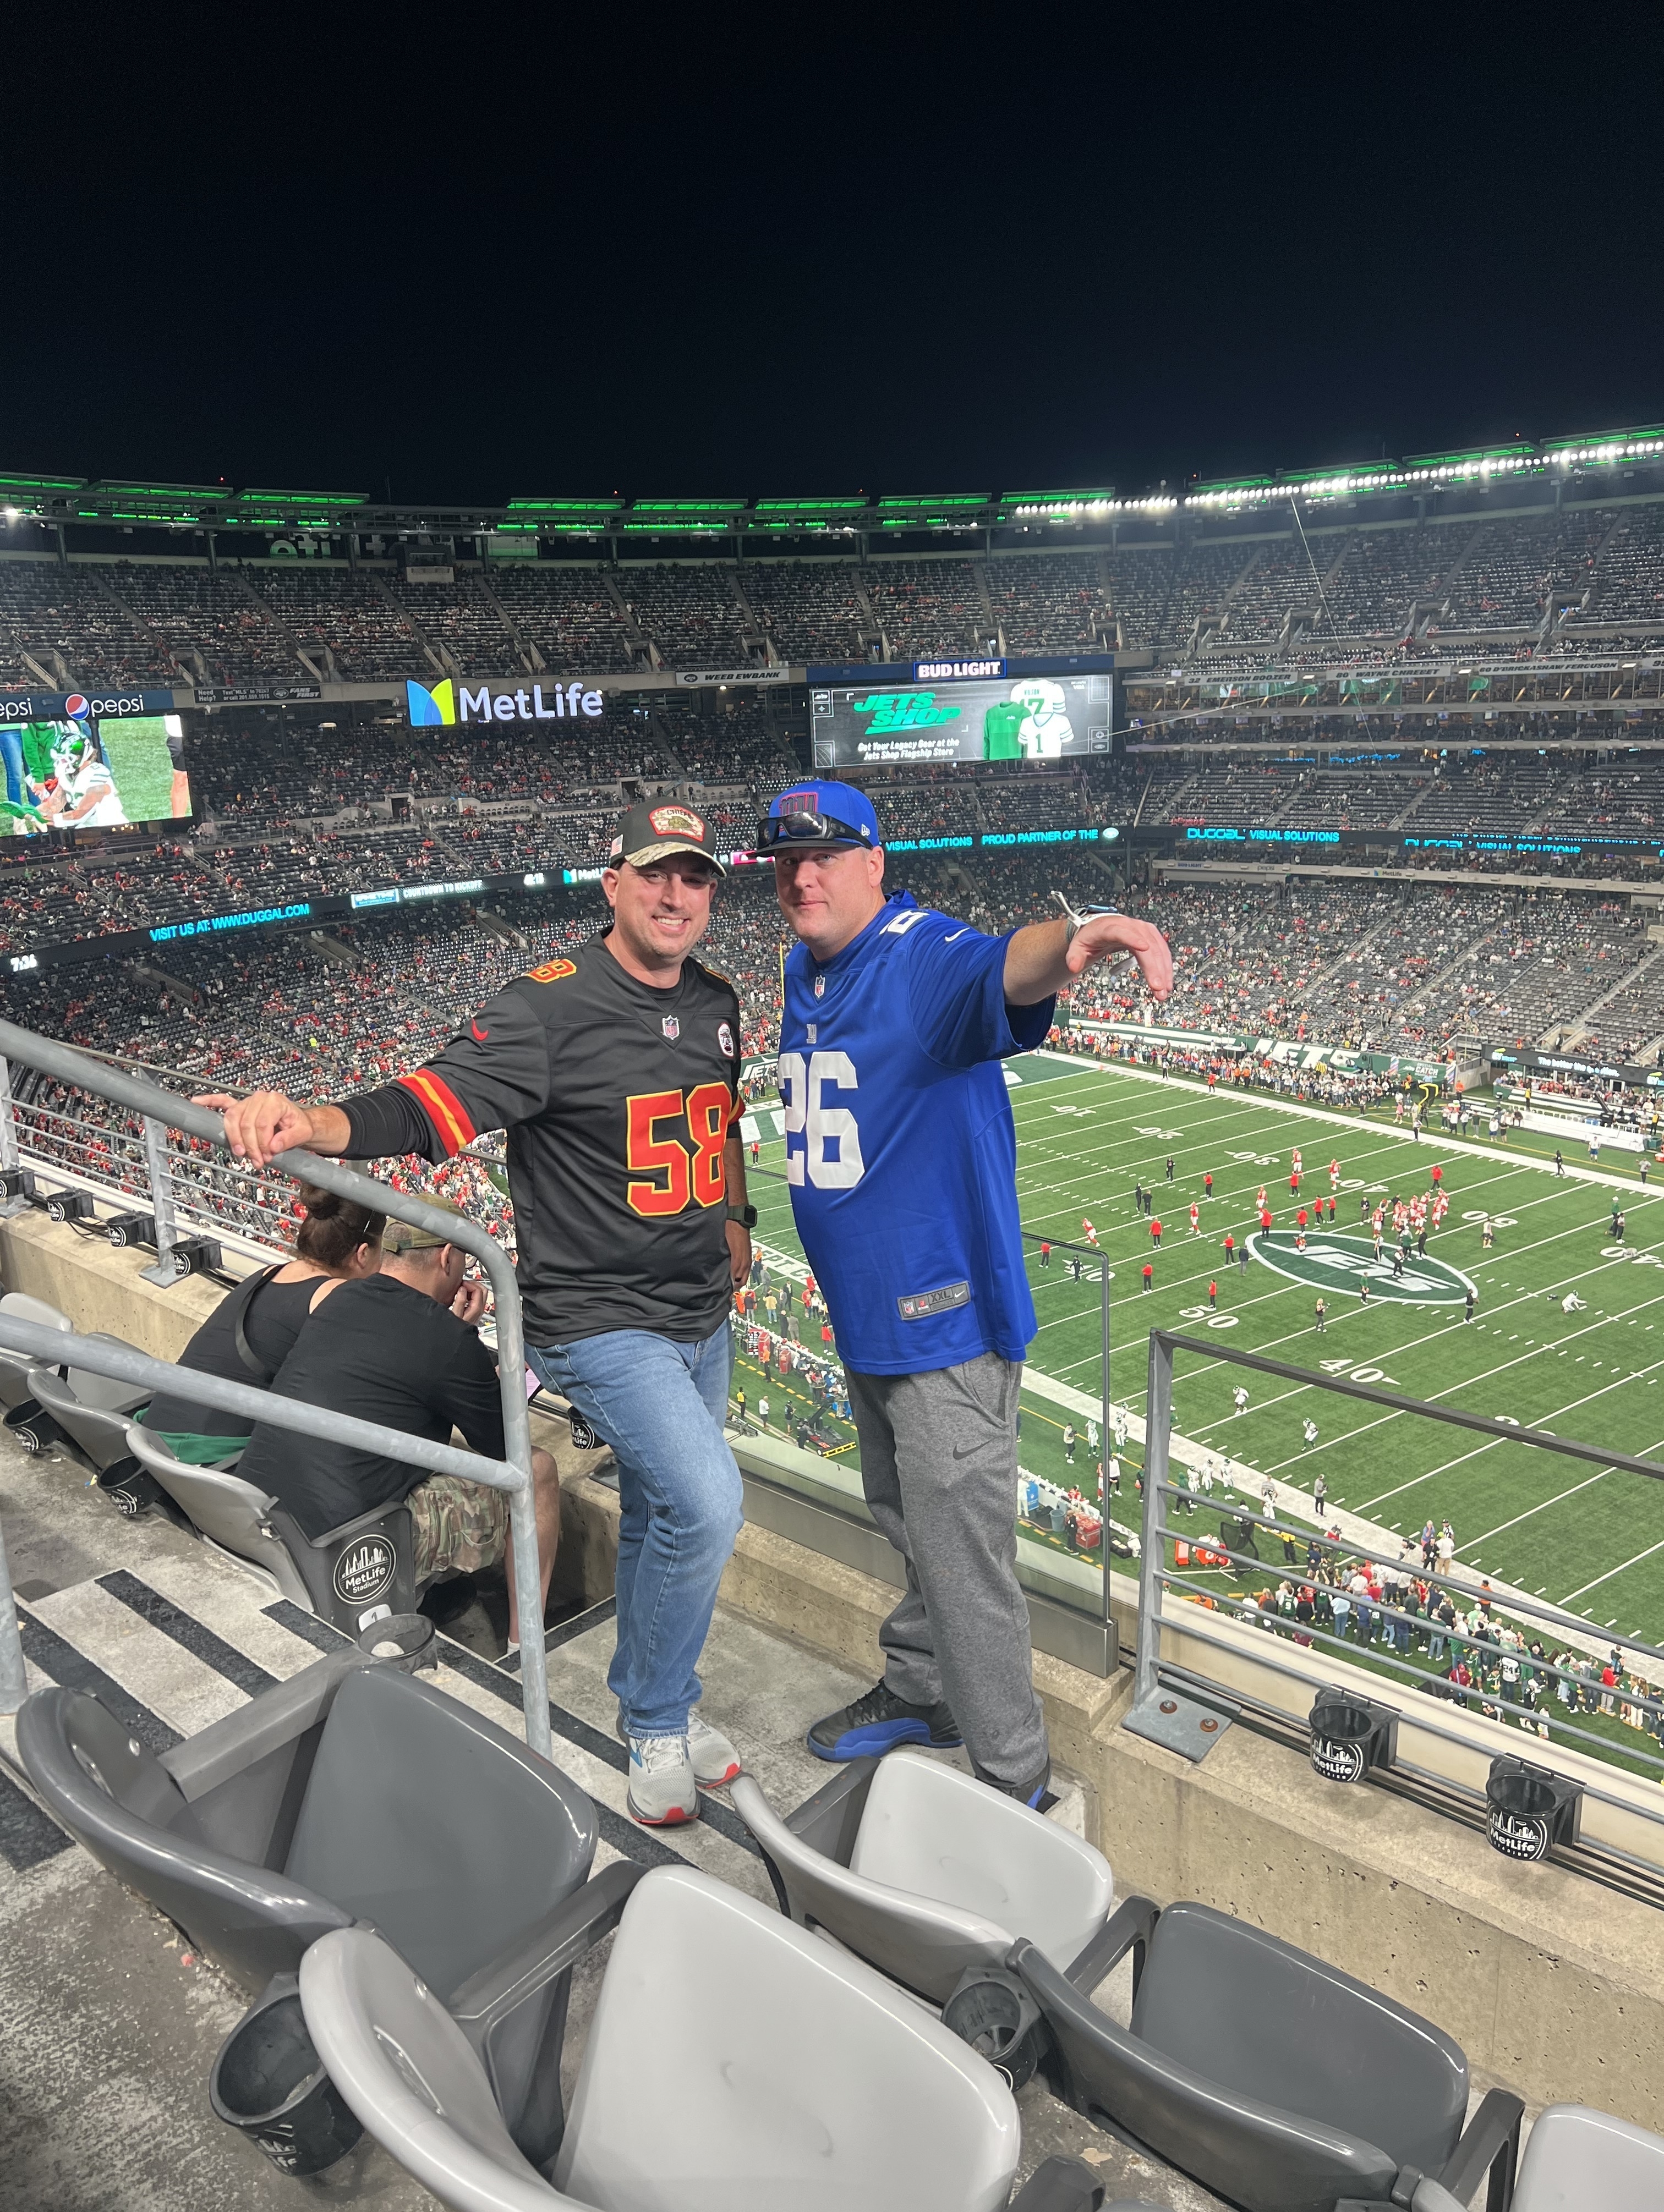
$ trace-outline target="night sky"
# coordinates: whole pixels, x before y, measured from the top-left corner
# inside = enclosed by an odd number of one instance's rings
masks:
[[[376,29],[342,11],[179,12],[168,39],[70,7],[9,56],[8,76],[40,98],[12,112],[1,211],[9,340],[0,349],[0,467],[480,501],[566,492],[740,495],[1116,487],[1127,495],[1203,477],[1664,421],[1659,10],[1468,11],[1475,20],[1294,9],[1231,23],[1176,10],[1149,40],[1111,9],[1025,26],[1024,10],[970,9],[893,29],[880,11],[679,15],[666,33],[643,15],[406,10]]]

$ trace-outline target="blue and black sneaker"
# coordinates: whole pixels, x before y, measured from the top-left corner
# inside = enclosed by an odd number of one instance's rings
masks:
[[[1058,1802],[1050,1787],[1051,1773],[1049,1756],[1040,1773],[1019,1784],[1005,1784],[983,1774],[978,1777],[994,1789],[1033,1809],[1045,1813]]]
[[[828,1761],[843,1761],[871,1755],[881,1755],[903,1745],[917,1744],[940,1748],[958,1747],[961,1742],[960,1733],[945,1701],[927,1706],[910,1704],[895,1696],[882,1680],[852,1704],[819,1720],[807,1734],[808,1747],[817,1756]]]

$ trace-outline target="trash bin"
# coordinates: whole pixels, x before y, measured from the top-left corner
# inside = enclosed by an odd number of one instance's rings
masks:
[[[408,1673],[437,1667],[435,1623],[421,1613],[387,1614],[369,1621],[359,1630],[357,1640],[360,1647],[371,1658]]]
[[[314,2174],[333,2164],[357,2143],[363,2130],[326,2073],[306,2029],[296,1974],[276,1976],[221,2047],[210,2075],[210,2102],[217,2118],[250,2136],[280,2170],[295,2177]]]

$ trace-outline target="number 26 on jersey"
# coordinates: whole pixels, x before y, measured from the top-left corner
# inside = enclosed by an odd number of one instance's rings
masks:
[[[781,1052],[777,1064],[778,1085],[783,1110],[786,1148],[786,1176],[789,1184],[830,1189],[850,1188],[862,1178],[863,1168],[856,1117],[850,1107],[826,1103],[826,1092],[857,1091],[857,1073],[846,1053],[838,1050],[817,1050],[807,1056],[796,1052]]]

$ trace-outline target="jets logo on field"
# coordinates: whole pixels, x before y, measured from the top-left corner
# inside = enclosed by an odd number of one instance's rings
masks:
[[[1372,1242],[1328,1234],[1308,1236],[1304,1251],[1296,1250],[1293,1232],[1255,1232],[1246,1240],[1250,1255],[1291,1279],[1326,1293],[1356,1295],[1367,1279],[1372,1297],[1420,1304],[1461,1304],[1477,1286],[1458,1269],[1432,1255],[1411,1255],[1403,1262],[1402,1273],[1394,1275],[1390,1249],[1377,1261]]]

